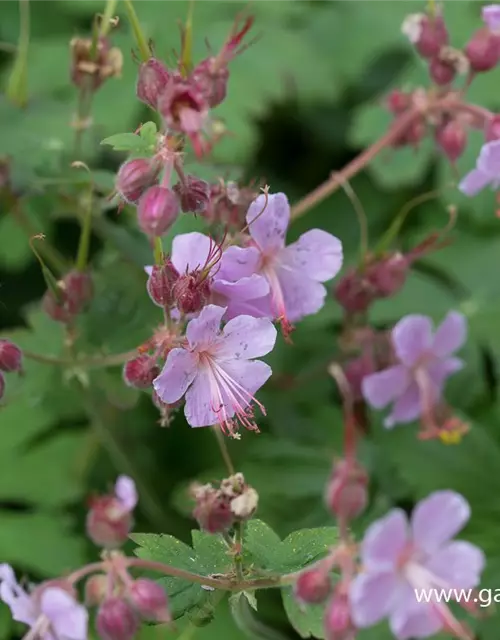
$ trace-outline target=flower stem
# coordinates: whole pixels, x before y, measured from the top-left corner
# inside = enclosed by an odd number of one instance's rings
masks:
[[[148,61],[151,56],[149,47],[133,5],[132,0],[124,0],[125,5],[129,22],[130,22],[135,40],[138,47],[141,60],[144,62]]]
[[[219,426],[215,425],[211,428],[214,434],[223,459],[228,471],[230,475],[235,475],[235,468],[232,461],[227,445],[226,440],[223,435]]]
[[[93,196],[93,185],[91,181],[88,196],[88,202],[85,203],[81,224],[81,230],[76,261],[76,268],[80,271],[84,271],[87,265],[92,229],[92,218]]]
[[[239,581],[243,580],[243,544],[244,522],[238,522],[235,527],[235,535],[234,546],[235,550],[234,561],[236,575]]]
[[[10,75],[6,89],[6,95],[13,103],[20,107],[24,107],[28,100],[27,77],[28,51],[30,36],[30,13],[29,0],[19,0],[20,24],[20,30],[15,63]]]

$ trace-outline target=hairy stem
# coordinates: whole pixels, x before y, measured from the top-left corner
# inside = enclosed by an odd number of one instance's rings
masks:
[[[228,449],[226,440],[220,429],[219,425],[215,425],[211,428],[214,434],[223,459],[228,471],[230,475],[235,475],[235,469]]]
[[[124,0],[128,18],[133,32],[134,38],[138,47],[140,57],[143,62],[148,61],[151,56],[147,40],[143,32],[138,18],[133,5],[132,0]]]

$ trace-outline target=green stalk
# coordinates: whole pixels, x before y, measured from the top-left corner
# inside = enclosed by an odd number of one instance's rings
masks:
[[[28,98],[27,77],[28,53],[30,34],[30,15],[29,0],[19,0],[20,18],[20,29],[16,59],[7,85],[6,92],[7,97],[15,104],[20,107],[24,107],[27,103]]]
[[[130,22],[135,40],[138,47],[141,60],[145,62],[150,59],[151,55],[147,40],[144,34],[138,18],[133,5],[132,0],[124,0],[125,5],[129,22]]]

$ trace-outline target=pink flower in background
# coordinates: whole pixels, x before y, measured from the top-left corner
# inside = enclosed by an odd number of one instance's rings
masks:
[[[434,492],[415,507],[410,522],[402,510],[394,509],[385,517],[375,522],[368,528],[361,546],[361,561],[363,570],[353,581],[350,588],[351,615],[357,628],[369,627],[388,617],[392,633],[400,640],[428,637],[442,630],[452,631],[461,637],[466,637],[465,628],[456,620],[445,602],[418,602],[416,593],[432,589],[471,589],[478,585],[485,561],[483,552],[471,543],[451,540],[463,527],[470,517],[470,508],[467,502],[460,494],[447,490]]]
[[[169,354],[162,372],[153,382],[155,390],[162,401],[170,404],[176,402],[185,395],[185,415],[191,427],[200,427],[219,424],[222,430],[232,435],[236,432],[238,423],[252,430],[257,430],[251,406],[254,402],[264,413],[264,407],[254,397],[255,393],[268,379],[273,371],[266,363],[252,359],[267,354],[273,349],[276,338],[276,329],[269,319],[240,316],[229,321],[221,332],[220,325],[227,308],[209,305],[200,312],[198,317],[190,321],[186,330],[187,344],[185,348],[174,348]]]
[[[133,479],[124,475],[120,475],[115,484],[115,495],[118,500],[126,511],[131,512],[134,510],[138,502],[138,496],[135,483]]]
[[[494,190],[500,186],[500,140],[494,140],[483,145],[476,163],[476,168],[469,172],[462,180],[459,185],[460,191],[468,196],[473,196],[490,184]]]
[[[0,567],[0,598],[10,609],[14,620],[25,624],[29,626],[34,637],[46,640],[87,640],[87,634],[88,614],[84,606],[80,605],[65,589],[57,586],[43,586],[29,594],[20,586],[11,567],[3,563]]]
[[[498,31],[500,28],[500,5],[492,4],[494,5],[487,5],[483,7],[481,12],[483,20],[491,31]]]
[[[341,242],[334,236],[322,230],[313,229],[303,234],[295,243],[285,247],[285,236],[290,220],[290,208],[286,195],[282,193],[277,193],[266,196],[261,194],[249,207],[246,218],[253,244],[259,253],[258,273],[266,277],[270,287],[270,293],[266,299],[259,301],[257,313],[264,315],[268,306],[274,318],[281,320],[285,326],[320,310],[326,297],[326,289],[322,283],[332,279],[342,267],[343,256]]]
[[[450,312],[434,333],[431,318],[420,315],[410,315],[405,317],[396,324],[391,334],[394,351],[399,363],[384,370],[367,375],[362,382],[362,390],[365,400],[374,408],[381,409],[393,403],[391,414],[385,419],[385,426],[390,428],[399,423],[411,422],[419,417],[423,412],[425,402],[430,408],[439,401],[445,381],[451,375],[463,367],[462,360],[451,355],[465,343],[467,327],[465,317],[457,312]]]

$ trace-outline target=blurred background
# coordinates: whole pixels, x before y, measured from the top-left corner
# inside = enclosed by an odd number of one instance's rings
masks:
[[[423,2],[267,0],[251,3],[196,0],[194,12],[194,59],[206,57],[206,39],[217,52],[241,9],[255,15],[254,33],[260,39],[231,64],[228,97],[215,113],[229,130],[207,165],[192,164],[191,172],[210,180],[220,176],[245,183],[262,178],[274,192],[284,190],[293,203],[349,161],[382,133],[391,120],[382,99],[390,89],[427,85],[426,70],[399,29],[405,14],[425,9]],[[193,522],[185,489],[191,480],[215,480],[225,475],[217,447],[210,430],[190,430],[180,413],[168,428],[161,428],[150,397],[123,386],[120,367],[77,372],[27,360],[25,377],[8,376],[6,394],[0,405],[0,558],[34,581],[55,576],[96,558],[96,551],[83,536],[86,498],[94,492],[107,490],[119,472],[134,476],[141,496],[136,531],[170,533],[189,543]],[[446,205],[455,204],[460,210],[451,245],[417,264],[401,294],[374,307],[372,321],[378,327],[390,326],[407,313],[426,313],[439,322],[450,308],[462,309],[469,317],[470,337],[465,353],[467,367],[450,383],[447,398],[472,428],[457,446],[417,442],[415,427],[384,433],[375,415],[360,454],[371,475],[369,510],[357,525],[359,531],[394,504],[409,510],[416,500],[437,488],[456,488],[470,500],[474,514],[465,536],[483,547],[490,558],[484,585],[500,589],[500,423],[497,366],[500,349],[500,223],[495,216],[495,197],[489,190],[472,200],[464,200],[449,183],[457,178],[429,138],[417,149],[387,150],[350,183],[367,215],[371,247],[401,209],[417,195],[437,188],[438,196],[413,210],[395,246],[407,250],[447,223]],[[74,260],[79,236],[78,218],[83,190],[77,180],[84,172],[68,167],[74,156],[76,90],[70,81],[69,41],[76,36],[89,37],[94,13],[103,11],[104,3],[91,0],[30,1],[31,30],[27,56],[27,103],[21,109],[4,95],[0,98],[0,150],[4,185],[0,208],[0,332],[32,352],[57,356],[62,350],[62,331],[39,311],[38,303],[46,287],[28,238],[42,231],[66,262]],[[341,454],[342,422],[340,399],[325,367],[337,357],[341,310],[331,297],[321,312],[299,324],[290,347],[281,340],[268,360],[275,374],[261,395],[267,410],[260,436],[245,432],[240,442],[227,442],[234,462],[260,494],[259,516],[283,537],[298,528],[334,524],[321,499],[334,454]],[[106,207],[93,217],[92,263],[96,277],[96,296],[78,331],[81,353],[121,353],[142,344],[160,318],[145,292],[143,265],[151,262],[150,248],[136,229],[133,210]],[[114,174],[125,157],[99,144],[105,136],[134,130],[153,115],[135,96],[137,64],[132,55],[134,44],[124,11],[118,3],[119,25],[110,36],[124,57],[122,78],[108,80],[94,96],[92,122],[78,158],[89,164],[102,197],[112,190]],[[312,226],[329,230],[344,242],[346,267],[357,262],[360,229],[349,198],[340,191],[292,224],[290,241]],[[158,58],[172,62],[180,48],[177,22],[187,17],[187,1],[137,0],[134,5]],[[170,637],[236,640],[244,637],[222,605],[213,623],[203,627],[195,616],[180,619],[178,634],[152,628],[144,630],[144,638]],[[9,86],[20,28],[18,1],[0,2],[0,69],[4,91]],[[259,625],[251,638],[300,638],[287,621],[278,592],[259,594]],[[453,44],[461,48],[480,23],[481,2],[446,2],[443,10]],[[494,110],[500,108],[500,73],[495,70],[474,82],[469,100]],[[458,164],[458,176],[473,167],[482,136],[471,132],[468,148]],[[15,638],[22,634],[2,605],[0,609],[0,640]],[[476,626],[480,640],[498,639],[498,620],[494,616]],[[170,236],[200,227],[199,221],[183,216]],[[384,624],[361,635],[368,640],[386,640],[391,636]],[[7,187],[16,193],[15,205],[6,195]]]

